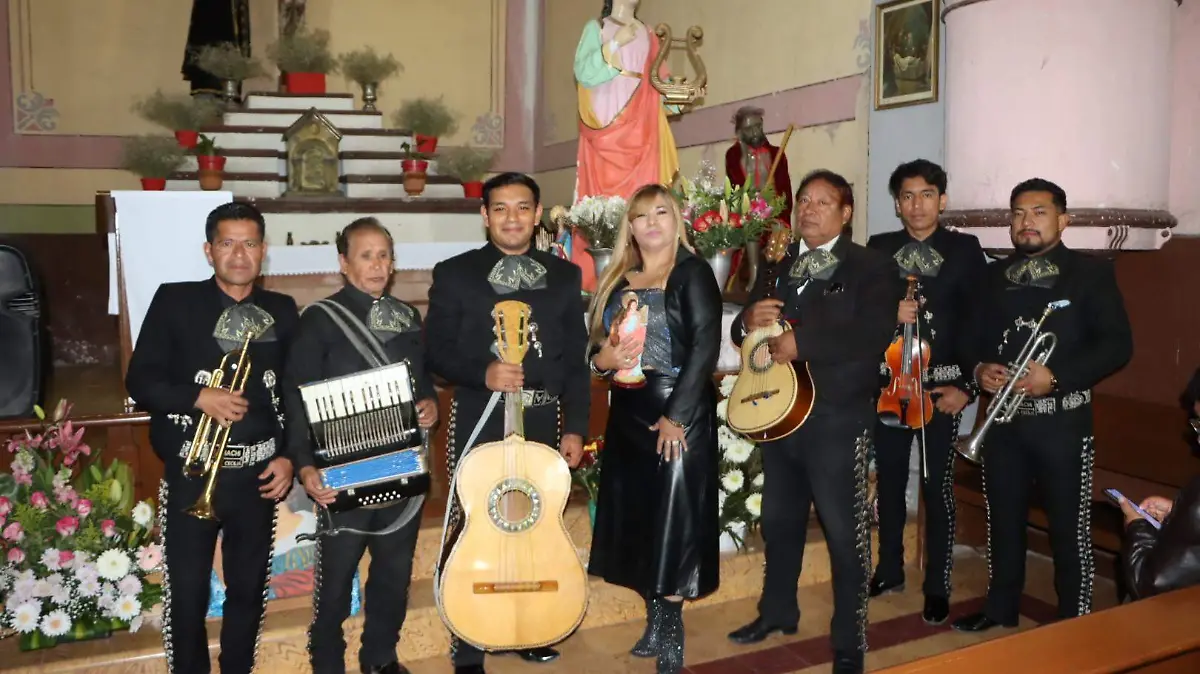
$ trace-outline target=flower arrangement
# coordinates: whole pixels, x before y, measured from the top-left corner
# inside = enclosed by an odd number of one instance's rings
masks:
[[[235,44],[227,42],[215,45],[207,45],[199,49],[196,53],[196,65],[201,69],[222,80],[242,81],[258,77],[265,76],[266,72],[260,61],[242,53],[241,49]]]
[[[591,248],[596,249],[610,249],[614,247],[617,233],[626,209],[626,201],[621,197],[587,196],[575,203],[567,213],[567,219],[584,234]]]
[[[185,94],[167,95],[160,89],[149,96],[136,102],[132,107],[133,111],[144,120],[165,128],[170,131],[195,130],[219,122],[221,115],[220,105],[211,97],[195,97]]]
[[[442,97],[434,98],[417,98],[404,101],[393,115],[393,122],[397,127],[407,129],[416,134],[432,137],[444,137],[454,134],[458,128],[457,116],[444,102]]]
[[[300,28],[290,35],[284,35],[267,47],[267,58],[277,65],[283,73],[310,73],[331,74],[337,70],[339,63],[332,54],[329,48],[331,34],[328,30]]]
[[[733,186],[726,177],[722,184],[716,180],[716,167],[709,161],[703,161],[696,179],[692,180],[682,177],[674,192],[680,204],[684,220],[688,224],[694,247],[704,257],[710,257],[722,249],[743,247],[747,241],[755,241],[776,222],[778,216],[786,206],[786,198],[775,195],[771,186],[763,190],[752,188],[749,177],[745,185]]]
[[[720,484],[718,497],[719,509],[719,521],[722,532],[732,538],[736,546],[740,548],[744,546],[743,536],[745,532],[756,527],[761,518],[762,506],[762,491],[764,480],[762,468],[761,449],[753,442],[738,434],[729,427],[727,421],[728,398],[737,379],[737,375],[725,375],[719,385],[722,398],[717,407]]]
[[[604,446],[604,436],[599,436],[584,445],[584,452],[579,464],[572,472],[573,481],[585,489],[591,502],[597,501],[600,475],[600,454]]]
[[[125,137],[122,141],[121,167],[143,178],[156,179],[164,179],[182,167],[185,162],[186,151],[181,147],[176,139],[168,136],[146,135]]]
[[[339,67],[346,78],[363,86],[373,84],[378,85],[383,81],[404,70],[403,65],[390,53],[381,56],[373,47],[367,47],[361,50],[342,53],[337,57]]]
[[[104,467],[94,458],[85,466],[84,461],[93,451],[82,440],[84,429],[75,429],[68,419],[69,405],[63,400],[48,423],[41,408],[34,409],[43,426],[40,433],[12,437],[5,448],[12,455],[11,474],[0,475],[0,614],[0,627],[19,632],[22,651],[53,647],[56,643],[108,636],[114,629],[138,630],[144,621],[143,613],[160,601],[161,587],[148,578],[161,565],[162,553],[150,536],[155,510],[150,502],[133,503],[132,473],[128,465],[115,460]]]

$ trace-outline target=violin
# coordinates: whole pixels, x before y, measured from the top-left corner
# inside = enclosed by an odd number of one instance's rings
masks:
[[[902,332],[889,346],[885,353],[885,360],[890,373],[890,382],[882,389],[877,408],[881,422],[890,427],[914,429],[921,428],[933,418],[934,406],[930,394],[924,390],[923,380],[928,370],[930,354],[930,344],[919,337],[919,317],[917,324],[904,324]],[[918,281],[916,275],[908,275],[907,280],[908,284],[905,301],[913,301],[917,298]]]

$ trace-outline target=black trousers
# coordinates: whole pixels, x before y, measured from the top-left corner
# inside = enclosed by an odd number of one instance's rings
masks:
[[[869,570],[871,565],[869,508],[867,498],[867,466],[874,423],[873,408],[865,404],[836,410],[816,411],[793,435],[767,445],[762,452],[764,480],[762,518],[766,566],[763,592],[758,605],[760,616],[768,625],[795,626],[800,616],[797,595],[811,505],[815,505],[825,536],[832,565],[834,592],[834,611],[831,623],[831,640],[834,651],[865,651]]]
[[[265,614],[266,590],[272,557],[277,502],[260,497],[258,476],[265,468],[266,462],[238,469],[221,469],[212,501],[218,521],[201,520],[186,513],[202,494],[203,480],[181,476],[178,463],[168,463],[159,493],[159,523],[165,558],[163,636],[169,671],[173,674],[206,674],[211,671],[205,622],[210,598],[210,581],[218,532],[222,538],[222,563],[226,593],[220,637],[219,665],[222,674],[249,674],[254,668],[257,644]]]
[[[1048,520],[1059,617],[1066,618],[1087,614],[1091,611],[1094,565],[1091,537],[1090,511],[1094,452],[1090,404],[1074,410],[1039,416],[1015,416],[1010,423],[991,427],[983,448],[983,476],[988,528],[989,587],[985,611],[988,616],[1000,622],[1016,622],[1019,614],[1019,603],[1025,581],[1028,515],[1032,486],[1037,483]]]
[[[466,444],[487,403],[490,394],[474,391],[465,391],[456,394],[451,406],[448,446],[453,449],[448,455],[449,469],[448,474],[453,475]],[[529,440],[542,443],[558,449],[561,435],[559,404],[555,402],[547,405],[526,408],[524,418],[524,437]],[[454,666],[481,665],[484,661],[484,651],[474,647],[451,635],[450,655]],[[502,396],[476,439],[476,445],[503,439],[504,402]],[[456,498],[451,494],[451,503],[447,506],[452,508],[449,531],[444,534],[447,538],[445,553],[449,554],[461,524],[461,511]]]
[[[367,536],[343,533],[331,538],[318,538],[315,569],[314,613],[308,634],[308,648],[314,674],[342,674],[345,670],[345,647],[343,623],[349,617],[353,579],[364,551],[369,550],[371,555],[367,582],[364,593],[365,615],[359,661],[363,667],[386,665],[397,660],[396,649],[406,615],[414,552],[421,524],[419,513],[398,530],[382,536]],[[404,508],[405,502],[400,501],[381,508],[362,508],[333,514],[333,526],[344,526],[366,531],[379,531],[392,524]]]
[[[926,475],[921,485],[925,504],[926,568],[923,591],[926,596],[949,598],[955,534],[955,500],[953,491],[955,452],[951,446],[957,437],[960,415],[952,416],[936,411],[924,429]],[[920,429],[906,429],[890,427],[877,422],[875,430],[875,447],[880,547],[876,577],[885,582],[894,583],[904,581],[904,529],[907,518],[906,488],[908,483],[910,460],[915,438],[919,450],[922,433]]]

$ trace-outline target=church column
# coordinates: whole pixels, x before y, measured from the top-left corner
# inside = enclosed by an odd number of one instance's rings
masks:
[[[1089,250],[1150,250],[1162,247],[1177,220],[1167,211],[1170,161],[1171,23],[1179,4],[1172,0],[944,0],[946,53],[946,157],[952,208],[944,221],[978,236],[986,249],[1010,249],[1007,212],[1010,189],[1027,178],[1042,177],[1063,186],[1075,221],[1063,236],[1068,246]]]

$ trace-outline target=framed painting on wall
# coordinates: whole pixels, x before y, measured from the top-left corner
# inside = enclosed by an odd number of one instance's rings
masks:
[[[940,37],[940,0],[894,0],[876,6],[874,52],[875,56],[874,71],[875,109],[879,110],[934,102],[938,100]]]

